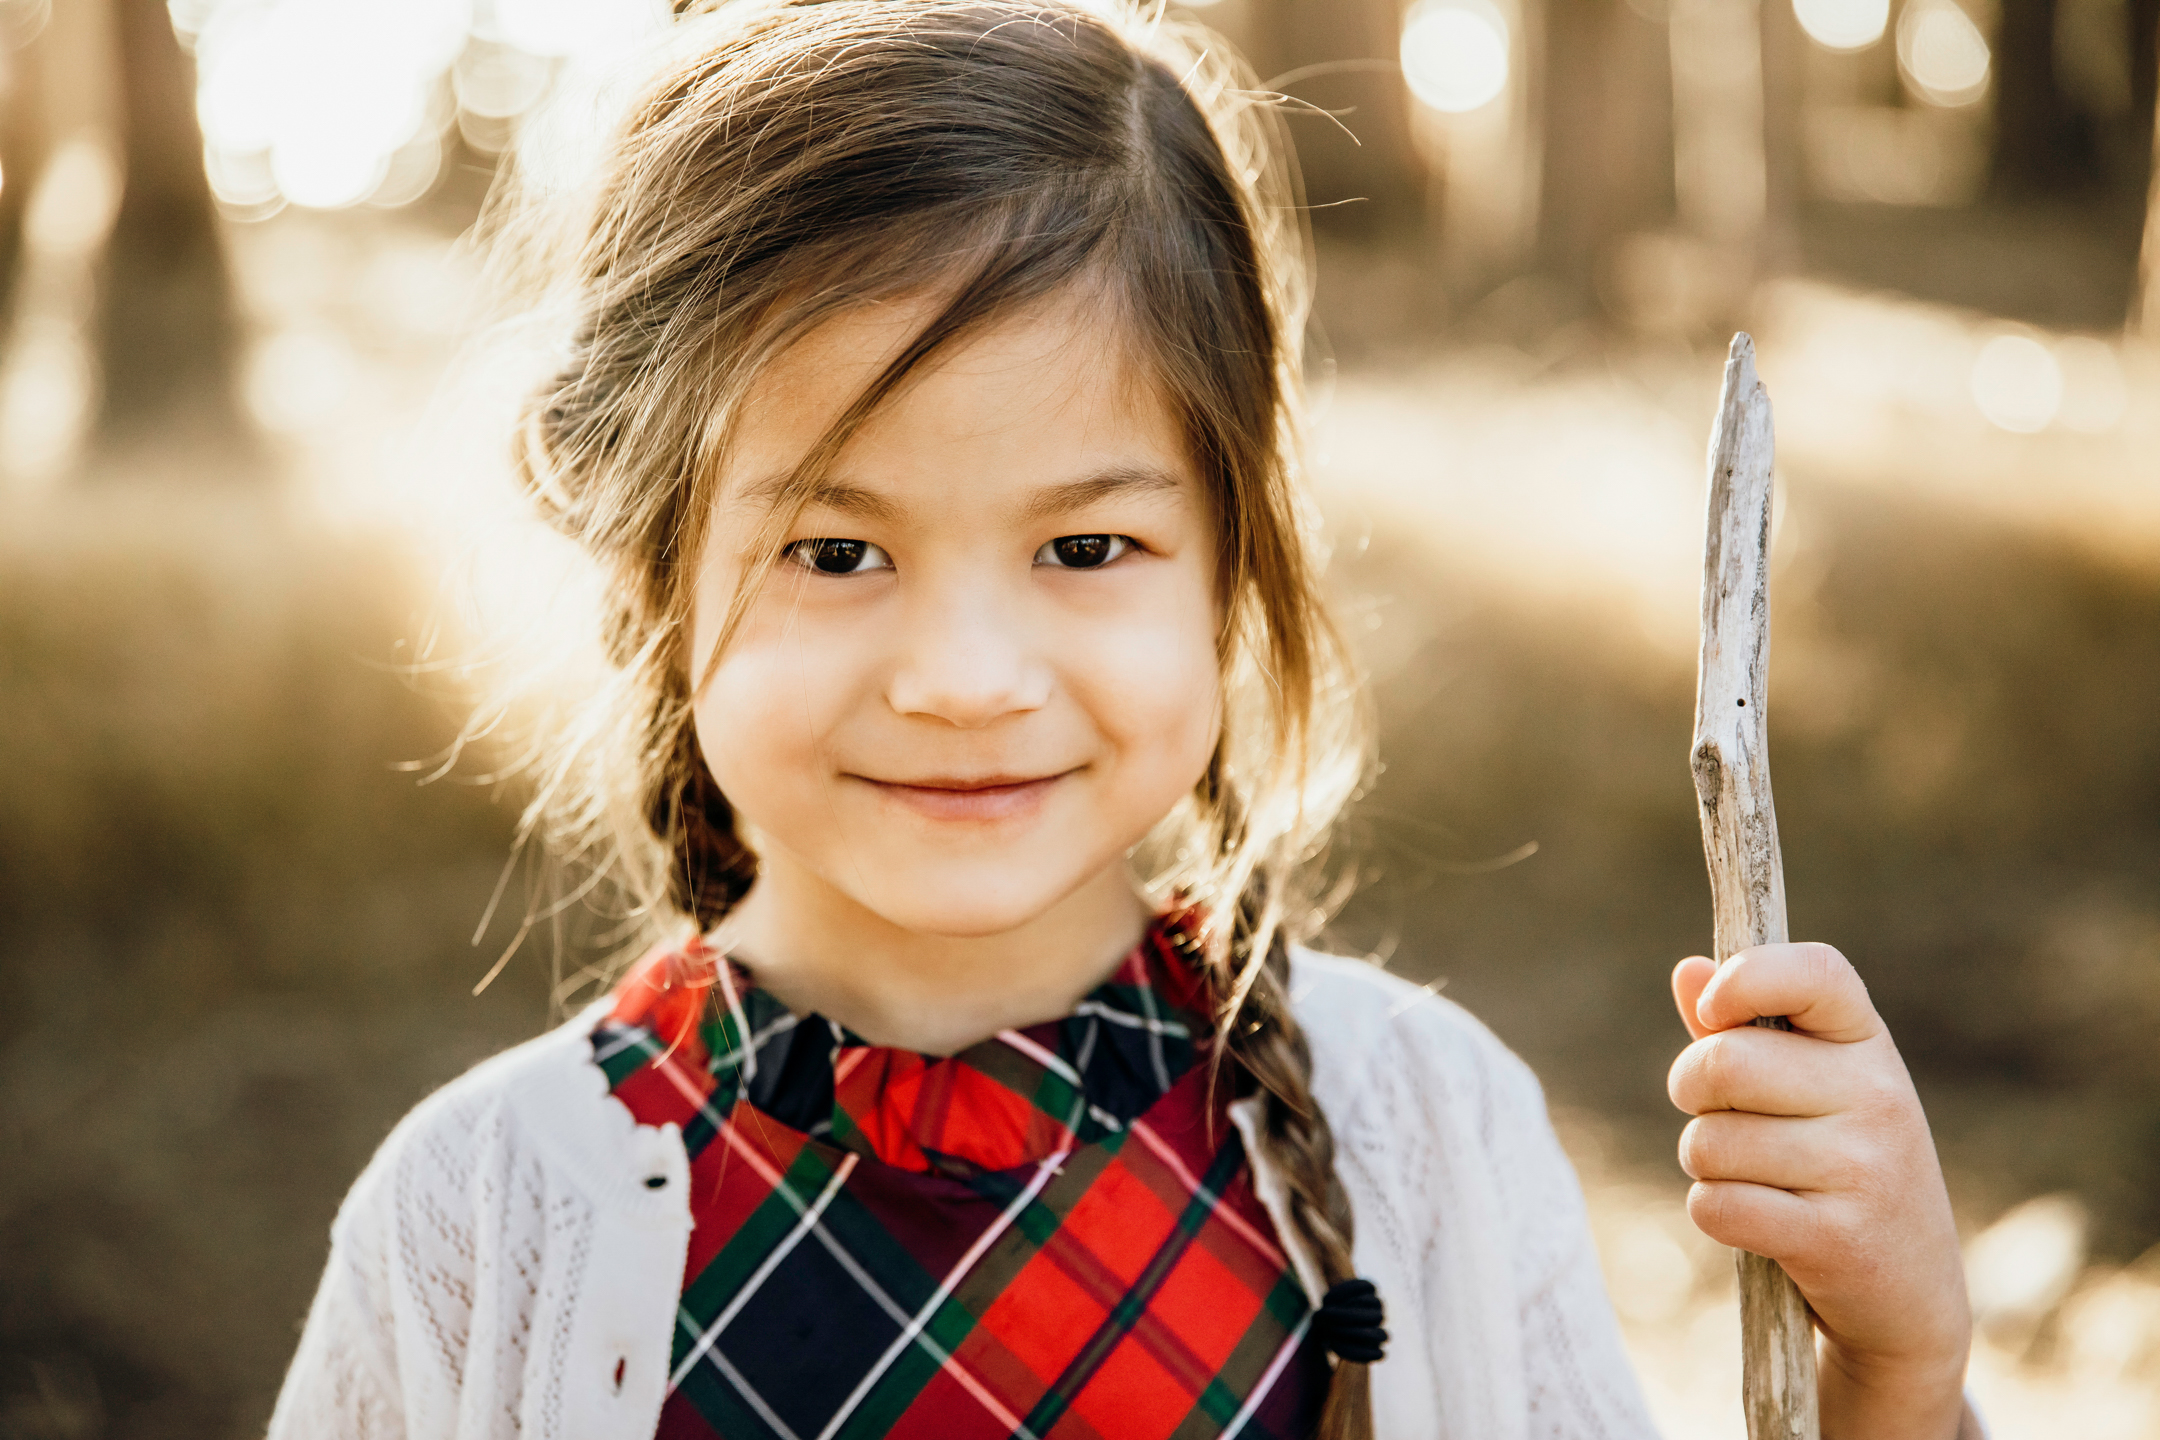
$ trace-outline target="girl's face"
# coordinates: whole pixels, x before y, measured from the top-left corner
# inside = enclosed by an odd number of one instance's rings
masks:
[[[1077,290],[993,326],[924,367],[855,433],[752,598],[744,625],[709,673],[702,673],[747,560],[736,547],[770,505],[770,492],[930,315],[932,301],[866,306],[827,323],[773,364],[749,395],[721,481],[712,533],[698,575],[692,638],[698,738],[715,777],[746,823],[768,879],[787,869],[785,891],[861,908],[906,931],[959,938],[995,935],[1025,925],[1090,883],[1121,883],[1125,853],[1192,788],[1208,764],[1220,722],[1214,520],[1174,419],[1152,384],[1131,365],[1099,299]]]

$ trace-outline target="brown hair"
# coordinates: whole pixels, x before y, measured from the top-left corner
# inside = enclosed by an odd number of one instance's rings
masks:
[[[1214,917],[1200,952],[1218,995],[1219,1058],[1264,1099],[1264,1144],[1286,1179],[1293,1221],[1330,1285],[1352,1276],[1352,1220],[1310,1081],[1310,1054],[1289,1008],[1287,943],[1325,918],[1314,869],[1330,825],[1366,771],[1365,722],[1344,650],[1319,594],[1311,520],[1295,490],[1298,379],[1307,277],[1301,211],[1278,119],[1218,40],[1115,5],[1054,0],[737,0],[679,18],[658,77],[633,104],[559,244],[523,242],[516,252],[548,274],[569,337],[569,362],[527,401],[518,439],[519,470],[547,521],[585,547],[609,577],[611,684],[543,761],[525,832],[610,871],[656,914],[679,913],[710,929],[754,885],[757,867],[699,750],[691,714],[690,603],[732,418],[761,367],[824,320],[866,301],[931,295],[936,314],[812,450],[756,535],[725,539],[769,558],[797,508],[856,427],[939,347],[1078,282],[1097,286],[1121,313],[1129,343],[1180,419],[1219,529],[1224,731],[1205,774],[1141,849],[1149,885]],[[1366,1366],[1337,1365],[1320,1434],[1338,1440],[1371,1434]],[[716,652],[734,633],[756,569],[723,623]]]

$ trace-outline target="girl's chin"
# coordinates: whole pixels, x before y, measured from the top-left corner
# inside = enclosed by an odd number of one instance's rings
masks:
[[[1018,931],[1046,915],[1061,897],[1045,894],[1037,904],[1024,900],[985,905],[979,897],[953,896],[949,903],[939,903],[936,897],[919,893],[896,905],[878,905],[874,907],[887,923],[916,934],[955,940],[988,939]]]
[[[954,939],[984,939],[1015,932],[1041,919],[1086,886],[1088,877],[1047,866],[1015,863],[1013,858],[990,864],[924,865],[918,856],[916,864],[895,863],[862,873],[878,875],[874,893],[867,893],[850,877],[833,877],[862,904],[893,926],[919,934]]]

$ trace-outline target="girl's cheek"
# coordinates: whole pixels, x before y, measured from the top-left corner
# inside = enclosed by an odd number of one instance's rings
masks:
[[[756,795],[782,793],[822,779],[820,755],[859,688],[861,638],[821,623],[815,611],[760,603],[753,606],[735,640],[711,676],[696,706],[700,740],[723,791],[754,808]]]
[[[1085,660],[1068,673],[1083,692],[1099,726],[1133,749],[1159,749],[1159,759],[1184,764],[1195,751],[1194,779],[1211,751],[1218,722],[1220,677],[1216,656],[1214,606],[1204,585],[1189,577],[1177,577],[1182,583],[1152,589],[1114,619],[1102,617],[1071,644],[1068,654]]]

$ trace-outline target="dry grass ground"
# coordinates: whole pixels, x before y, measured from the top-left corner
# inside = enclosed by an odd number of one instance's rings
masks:
[[[0,1434],[16,1440],[98,1436],[228,1436],[257,1429],[292,1343],[338,1196],[400,1110],[477,1059],[536,1031],[546,1018],[545,969],[516,969],[478,1001],[468,994],[484,965],[466,944],[504,860],[509,826],[483,793],[444,784],[422,790],[391,765],[435,752],[451,732],[444,708],[390,673],[409,622],[409,573],[383,548],[312,533],[254,505],[111,494],[12,518],[0,535],[0,981],[9,996],[0,1051]]]

